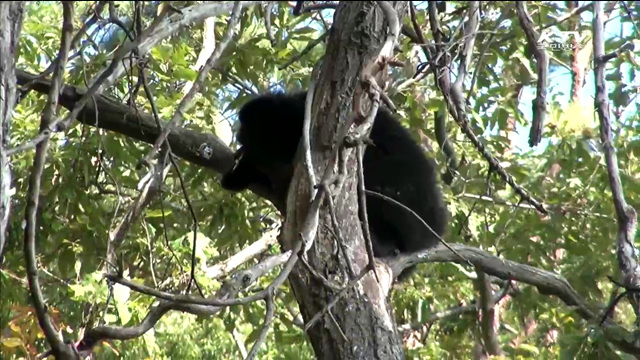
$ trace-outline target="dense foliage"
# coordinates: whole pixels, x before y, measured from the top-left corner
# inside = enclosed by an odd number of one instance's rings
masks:
[[[511,2],[484,2],[472,68],[475,88],[464,87],[472,110],[472,129],[511,176],[537,199],[554,210],[544,217],[524,203],[494,172],[453,121],[447,119],[447,132],[461,164],[451,185],[442,184],[452,221],[446,241],[479,247],[501,257],[557,273],[590,303],[606,306],[620,290],[607,277],[619,277],[615,244],[617,226],[593,102],[594,86],[592,66],[585,62],[585,85],[572,97],[572,50],[550,51],[549,114],[541,144],[532,148],[527,143],[535,85],[535,66]],[[111,287],[102,279],[108,237],[138,192],[137,185],[146,172],[136,167],[152,146],[97,127],[74,122],[70,129],[53,137],[43,176],[37,233],[37,247],[42,287],[56,323],[67,338],[77,340],[83,327],[101,322],[129,327],[140,322],[155,299],[118,285]],[[221,190],[216,172],[178,159],[179,171],[171,167],[160,196],[156,197],[129,231],[118,252],[126,277],[163,290],[182,289],[189,278],[194,230],[197,234],[197,280],[206,295],[217,291],[223,279],[207,279],[206,270],[255,241],[281,219],[270,203],[249,192],[234,194]],[[232,130],[236,111],[253,93],[279,89],[295,90],[307,87],[312,67],[324,52],[324,41],[286,67],[280,68],[326,31],[332,21],[333,9],[294,16],[288,3],[281,2],[272,8],[273,44],[269,39],[264,20],[265,7],[248,7],[242,15],[239,30],[208,77],[182,125],[192,130],[214,133],[233,148]],[[476,303],[475,269],[448,263],[422,264],[409,282],[396,287],[392,299],[398,326],[423,324],[404,334],[408,358],[471,358],[479,339],[479,318],[472,307],[451,316],[440,316],[443,311]],[[506,356],[531,359],[587,357],[612,358],[613,347],[603,341],[595,324],[587,323],[556,297],[548,296],[520,282],[495,307],[499,341]],[[100,359],[205,359],[240,358],[257,338],[265,315],[264,302],[227,308],[213,317],[199,317],[172,310],[152,330],[138,339],[105,343],[94,348]],[[8,242],[0,274],[0,319],[2,359],[30,358],[47,349],[28,295],[22,246],[27,187],[34,154],[32,149],[12,155],[13,199]],[[640,210],[640,151],[639,84],[640,52],[636,49],[610,61],[606,71],[613,113],[614,144],[628,204]],[[446,160],[435,140],[434,115],[445,106],[431,75],[411,81],[424,54],[407,36],[401,36],[398,57],[407,66],[394,70],[390,96],[411,131],[444,170]],[[203,47],[203,24],[195,24],[162,41],[149,52],[147,78],[162,120],[168,120],[176,110],[187,83],[196,79],[198,55]],[[36,74],[46,69],[59,50],[62,9],[58,2],[28,2],[17,56],[20,69]],[[107,16],[90,28],[70,57],[65,83],[80,86],[109,64],[114,49],[128,38]],[[313,352],[299,323],[297,305],[287,287],[277,299],[275,320],[259,359],[312,359]],[[11,147],[23,144],[36,136],[46,96],[31,90],[17,105],[11,128]],[[615,7],[606,29],[608,52],[639,36],[637,25],[640,8],[627,2],[633,8]],[[138,69],[129,67],[125,75],[104,93],[149,114],[152,109],[143,90],[135,91]],[[572,21],[556,21],[568,12],[562,2],[529,2],[528,9],[536,23],[567,31]],[[441,22],[453,34],[466,2],[448,1]],[[591,57],[591,11],[580,14],[581,50]],[[617,305],[614,318],[629,329],[635,317],[627,301]],[[93,2],[76,2],[75,31],[92,15]],[[133,2],[117,2],[117,14],[127,28],[132,26]],[[215,18],[215,41],[219,43],[227,27],[229,14]],[[417,2],[416,20],[428,34],[426,5]],[[145,27],[156,12],[155,2],[145,3]],[[254,292],[273,280],[274,273],[260,280],[247,291]],[[172,2],[173,7],[189,6],[189,2]],[[505,283],[495,280],[496,294]],[[276,244],[268,253],[280,252]],[[482,52],[482,63],[475,67]]]

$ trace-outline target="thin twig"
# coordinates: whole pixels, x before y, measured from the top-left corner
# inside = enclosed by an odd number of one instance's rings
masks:
[[[251,350],[246,359],[250,360],[254,359],[261,346],[266,339],[267,334],[270,328],[271,323],[273,320],[275,312],[274,299],[274,294],[272,289],[269,294],[266,298],[266,310],[264,323],[261,331]]]
[[[366,193],[370,195],[375,196],[399,206],[414,216],[417,220],[421,222],[423,226],[431,232],[444,246],[450,250],[455,254],[463,261],[469,265],[473,265],[459,253],[458,253],[440,236],[418,215],[414,211],[403,204],[399,202],[392,198],[380,193],[369,190],[366,190]]]
[[[479,195],[467,193],[463,193],[458,196],[463,199],[482,200],[480,201],[489,202],[495,205],[507,206],[517,208],[536,210],[534,206],[528,204],[511,202],[500,198],[483,195]],[[587,211],[581,208],[558,205],[554,205],[544,204],[545,207],[549,212],[563,214],[569,212],[588,217],[597,217],[607,219],[611,219],[613,218],[609,215]]]
[[[56,355],[64,352],[67,347],[59,336],[46,309],[45,301],[40,286],[38,276],[38,268],[36,254],[36,218],[39,201],[41,184],[49,142],[48,135],[42,142],[37,145],[32,168],[27,196],[27,206],[25,216],[24,248],[26,268],[30,294],[39,324],[51,348]],[[53,122],[57,112],[58,94],[63,83],[65,68],[67,62],[73,28],[74,5],[71,1],[62,1],[63,11],[63,20],[57,66],[54,69],[52,83],[45,108],[42,115],[40,128],[43,129]]]
[[[153,94],[149,87],[145,72],[145,68],[141,65],[139,72],[139,77],[142,83],[143,89],[148,100],[152,111],[152,115],[159,133],[162,131],[162,126],[159,114]],[[164,210],[164,203],[163,198],[161,194],[159,202],[161,210],[162,218],[163,237],[165,241],[166,246],[173,258],[180,268],[180,269],[184,274],[184,269],[181,262],[171,246],[168,238],[167,229],[166,218]],[[167,143],[167,153],[172,154],[171,144]],[[162,187],[159,187],[159,192],[162,194]],[[172,162],[172,166],[176,163]]]
[[[100,14],[107,3],[107,1],[98,1],[93,11],[94,14],[88,21],[84,22],[82,26],[75,35],[71,41],[70,50],[75,48],[82,37],[86,33],[87,29],[95,24],[100,17]],[[29,89],[32,84],[39,80],[44,78],[50,74],[54,69],[57,66],[58,58],[53,60],[50,65],[34,79],[24,84],[22,88]]]
[[[312,50],[316,46],[328,38],[328,32],[325,32],[316,39],[308,43],[306,47],[299,53],[295,55],[284,64],[278,67],[280,71],[285,69],[300,59]]]
[[[365,246],[367,253],[369,263],[368,263],[367,268],[373,270],[374,276],[377,282],[381,284],[375,265],[375,256],[373,248],[373,240],[370,231],[367,209],[365,183],[362,158],[363,158],[365,144],[361,141],[356,148],[358,185],[358,196],[360,215],[362,218],[361,225],[365,242]],[[372,106],[372,113],[377,112],[377,106]],[[379,99],[375,104],[379,105]]]
[[[301,256],[300,261],[307,270],[312,276],[318,280],[326,287],[331,290],[336,291],[340,289],[340,287],[336,285],[335,285],[325,277],[316,271],[308,262],[306,258],[306,256]]]

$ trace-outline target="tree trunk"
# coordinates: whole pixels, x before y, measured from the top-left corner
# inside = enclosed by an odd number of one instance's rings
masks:
[[[338,137],[338,130],[345,120],[353,116],[352,103],[354,91],[361,80],[361,73],[365,65],[376,59],[390,30],[385,15],[376,2],[341,2],[336,12],[335,18],[313,99],[312,120],[315,124],[311,129],[310,139],[312,160],[317,182],[321,179],[335,146],[342,142]],[[375,277],[370,271],[357,285],[351,287],[330,310],[325,312],[307,331],[318,359],[403,359],[402,345],[387,297],[390,286],[378,267],[381,283],[377,282]],[[355,151],[350,151],[347,161],[347,175],[341,193],[326,193],[334,199],[335,211],[346,248],[356,275],[367,266],[368,260],[358,215],[357,180],[357,160]],[[311,267],[330,280],[349,278],[343,256],[337,246],[326,199],[320,209],[317,234],[313,245],[306,255]],[[289,278],[306,324],[339,295],[325,286],[302,265],[299,261]],[[299,238],[310,207],[310,183],[303,164],[300,159],[290,187],[288,206],[282,241],[287,250]],[[390,2],[396,11],[401,24],[407,10],[407,2]]]
[[[9,158],[5,155],[9,145],[9,133],[12,114],[16,101],[16,87],[15,64],[16,50],[22,25],[24,6],[24,2],[20,1],[0,2],[0,265],[2,261],[6,237],[6,229],[8,222],[10,210],[10,198],[11,175],[9,164]]]

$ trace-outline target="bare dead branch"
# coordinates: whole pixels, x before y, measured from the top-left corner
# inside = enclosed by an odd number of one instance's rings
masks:
[[[206,278],[213,279],[217,279],[225,276],[236,269],[242,264],[255,257],[265,252],[270,247],[277,243],[277,229],[271,229],[264,234],[261,238],[234,255],[215,265],[207,268],[204,270]]]
[[[215,17],[209,17],[204,20],[203,26],[202,43],[201,45],[202,47],[198,55],[196,62],[192,67],[192,69],[199,70],[205,64],[207,60],[212,54],[216,47],[215,28]],[[193,85],[193,81],[189,80],[185,84],[182,89],[183,96],[187,94]]]
[[[69,355],[70,349],[58,336],[57,332],[46,309],[46,305],[38,279],[38,268],[36,254],[36,215],[39,203],[41,182],[49,143],[48,135],[42,142],[37,145],[31,173],[29,179],[29,186],[27,196],[27,206],[25,217],[24,247],[27,276],[29,283],[29,291],[39,324],[54,355],[59,356]],[[73,2],[63,1],[63,21],[61,34],[60,47],[57,58],[59,59],[53,73],[52,85],[49,91],[47,102],[43,111],[40,128],[44,129],[51,123],[55,121],[57,110],[58,94],[63,83],[65,67],[67,62],[73,25],[73,19],[74,9]]]
[[[618,265],[623,276],[623,282],[627,287],[640,288],[640,266],[634,244],[637,222],[635,209],[626,202],[620,177],[616,154],[611,133],[610,116],[610,110],[608,100],[608,94],[605,79],[605,72],[606,60],[610,58],[605,52],[604,39],[604,15],[602,3],[594,2],[593,38],[594,58],[595,59],[594,74],[596,83],[595,96],[595,106],[600,122],[600,136],[605,155],[606,166],[618,223],[617,248]],[[640,293],[630,293],[629,299],[636,315],[636,322],[640,324]]]
[[[580,7],[575,8],[567,13],[563,16],[554,20],[549,23],[545,25],[540,27],[539,31],[545,30],[558,25],[572,18],[577,17],[583,13],[592,9],[593,3],[588,3]],[[517,34],[511,31],[510,33],[501,38],[500,41],[509,41],[517,38]],[[609,2],[606,6],[614,6],[617,2]]]
[[[324,186],[320,187],[316,189],[317,180],[312,160],[310,144],[310,131],[312,124],[312,118],[311,113],[313,100],[315,92],[316,80],[320,70],[319,62],[314,68],[311,79],[305,102],[305,111],[303,124],[302,145],[301,151],[303,151],[303,164],[306,176],[309,178],[309,193],[312,199],[308,212],[301,229],[300,235],[303,246],[302,255],[306,254],[312,245],[316,237],[318,228],[320,207],[326,190]],[[327,179],[330,175],[330,166],[327,166],[323,175],[322,184],[326,183]],[[287,202],[294,201],[293,197],[288,197]],[[295,208],[295,206],[287,206],[288,211]]]
[[[199,298],[188,295],[177,295],[157,290],[141,284],[138,284],[134,282],[116,275],[108,274],[104,276],[110,281],[120,284],[140,293],[173,302],[177,302],[185,304],[190,304],[208,306],[227,306],[244,305],[259,300],[265,299],[270,288],[277,288],[280,284],[278,278],[266,289],[247,297],[241,298],[234,298],[221,300],[215,299]],[[296,253],[290,250],[281,254],[272,256],[268,258],[252,268],[254,272],[241,272],[242,276],[252,276],[255,274],[263,274],[280,265],[286,263],[279,277],[287,270],[292,258],[297,258]]]
[[[537,41],[540,35],[534,28],[533,22],[526,10],[526,4],[523,0],[516,2],[516,12],[530,48],[536,60],[537,78],[536,98],[533,102],[532,107],[533,116],[529,138],[529,145],[533,147],[539,144],[542,138],[542,133],[547,113],[547,91],[549,56],[543,47],[537,46]]]
[[[380,56],[387,57],[392,57],[394,48],[400,33],[400,24],[398,19],[398,15],[394,9],[388,1],[377,1],[378,4],[383,11],[388,23],[389,28],[389,32],[386,39],[384,44],[380,52]]]
[[[308,90],[306,94],[304,114],[303,124],[302,143],[304,154],[303,162],[307,175],[310,180],[310,194],[315,194],[315,187],[317,183],[316,176],[312,160],[310,140],[310,134],[313,124],[312,111],[314,95],[315,95],[316,80],[320,67],[316,66],[312,74]]]

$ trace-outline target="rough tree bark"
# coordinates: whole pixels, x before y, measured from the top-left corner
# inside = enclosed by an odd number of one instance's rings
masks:
[[[0,2],[0,263],[2,263],[5,240],[5,233],[8,221],[10,209],[10,192],[11,174],[9,166],[9,160],[5,153],[8,148],[10,124],[13,110],[16,103],[16,88],[15,63],[16,49],[21,30],[24,10],[24,2],[20,1]]]
[[[310,139],[313,167],[318,182],[322,177],[334,147],[342,141],[337,134],[341,124],[352,115],[352,99],[365,65],[376,59],[389,32],[389,25],[379,5],[374,2],[341,2],[337,10],[313,99],[312,118],[315,125],[311,129]],[[358,284],[350,288],[330,310],[326,312],[307,330],[317,359],[403,359],[402,346],[392,312],[387,301],[389,285],[382,275],[380,284],[370,271]],[[357,180],[357,159],[353,150],[347,160],[348,173],[340,194],[334,194],[335,211],[347,250],[356,275],[367,266],[368,260],[358,215]],[[317,233],[313,247],[306,253],[311,267],[331,280],[347,278],[347,267],[335,245],[337,240],[333,234],[328,205],[326,199],[321,208]],[[306,324],[339,295],[326,287],[299,262],[289,279]],[[310,183],[301,159],[290,188],[288,204],[296,205],[288,208],[281,240],[285,249],[291,248],[291,244],[299,239],[310,205]],[[389,2],[396,11],[401,22],[407,11],[407,2]]]

